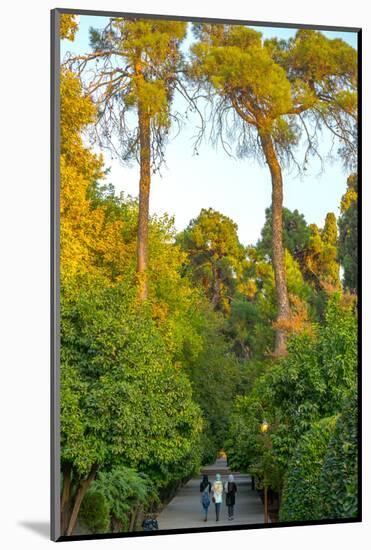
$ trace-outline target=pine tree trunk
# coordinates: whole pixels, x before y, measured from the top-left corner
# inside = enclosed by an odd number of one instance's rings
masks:
[[[281,168],[276,154],[271,136],[267,134],[260,133],[260,137],[265,157],[271,173],[272,189],[272,262],[274,271],[277,305],[278,310],[277,317],[277,325],[281,322],[289,319],[290,312],[286,281],[285,258],[283,243],[283,184]],[[286,336],[284,331],[280,328],[276,328],[275,346],[274,355],[281,356],[286,353]]]
[[[86,479],[81,480],[79,485],[73,505],[66,532],[66,536],[71,536],[76,526],[78,516],[82,502],[86,493],[95,477],[98,470],[98,465],[95,464],[91,469]]]
[[[147,272],[148,264],[148,236],[149,214],[149,206],[151,175],[150,171],[151,167],[150,117],[147,106],[139,99],[138,104],[138,118],[140,146],[140,172],[139,195],[139,212],[138,223],[137,246],[137,270],[139,285],[138,297],[142,301],[146,300],[148,296],[148,276]],[[139,79],[143,79],[139,62],[136,66],[136,70]]]
[[[213,308],[216,309],[220,304],[221,281],[221,279],[220,272],[214,265],[213,268],[213,293],[211,301]]]

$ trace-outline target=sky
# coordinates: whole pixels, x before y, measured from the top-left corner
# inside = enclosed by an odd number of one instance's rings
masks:
[[[238,226],[239,239],[245,245],[256,243],[265,220],[265,209],[271,205],[271,182],[268,167],[252,159],[239,160],[228,157],[220,146],[216,149],[208,143],[203,143],[196,157],[193,153],[193,139],[197,119],[190,117],[179,135],[168,143],[165,153],[166,165],[162,167],[161,174],[153,174],[151,186],[150,212],[158,214],[167,213],[174,217],[176,227],[178,231],[184,229],[193,218],[197,217],[202,208],[212,208],[231,218]],[[284,206],[292,210],[296,209],[304,215],[307,222],[323,226],[326,215],[330,211],[338,215],[341,198],[346,189],[346,181],[348,174],[344,170],[340,161],[327,161],[322,171],[318,160],[313,159],[310,163],[305,176],[300,178],[295,171],[283,171],[284,185]],[[114,184],[117,193],[122,191],[127,195],[138,196],[139,166],[134,164],[130,167],[122,165],[119,160],[105,153],[105,163],[110,169],[106,182]],[[61,40],[61,61],[68,52],[79,54],[89,52],[89,27],[103,28],[108,21],[107,17],[83,15],[79,17],[79,29],[73,42]],[[295,29],[262,27],[254,27],[263,34],[263,39],[274,37],[287,39],[295,34]],[[323,31],[330,38],[342,38],[355,48],[357,47],[357,34],[352,32]],[[324,153],[328,150],[329,137],[324,134],[321,145]],[[174,107],[181,110],[184,106],[179,98],[175,98]],[[184,43],[187,48],[191,40],[190,35]]]

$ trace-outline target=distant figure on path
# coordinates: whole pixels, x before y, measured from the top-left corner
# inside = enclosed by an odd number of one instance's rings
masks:
[[[213,495],[212,499],[215,504],[216,520],[217,521],[219,521],[220,512],[222,501],[223,487],[223,483],[222,483],[220,474],[216,473],[216,479],[212,487]]]
[[[204,474],[200,486],[201,498],[201,502],[204,513],[204,520],[206,523],[208,514],[208,510],[211,500],[210,501],[211,484],[208,479],[208,475]]]
[[[228,477],[228,481],[225,483],[225,487],[224,487],[226,495],[226,504],[228,508],[228,519],[233,521],[234,517],[235,495],[237,491],[237,486],[235,482],[234,481],[234,477],[231,473]]]

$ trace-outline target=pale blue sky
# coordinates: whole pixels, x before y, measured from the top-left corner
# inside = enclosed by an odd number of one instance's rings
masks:
[[[265,208],[269,207],[271,202],[271,186],[269,170],[266,165],[262,166],[252,159],[236,160],[229,158],[220,147],[216,150],[205,142],[201,147],[199,156],[193,156],[192,139],[197,119],[190,117],[180,134],[166,146],[166,164],[161,171],[161,176],[155,174],[152,179],[150,209],[152,213],[160,214],[166,212],[175,217],[175,224],[178,230],[185,228],[191,219],[197,216],[202,208],[212,207],[233,219],[238,225],[238,231],[241,242],[246,245],[255,243],[258,238],[265,219]],[[306,176],[301,179],[284,171],[284,205],[292,210],[296,208],[304,215],[308,223],[316,223],[322,227],[327,212],[331,211],[338,215],[340,200],[346,188],[347,173],[343,170],[340,161],[326,162],[324,171],[319,175],[320,168],[319,163],[313,159],[309,165]],[[131,167],[123,167],[117,159],[111,159],[111,155],[105,155],[106,165],[112,168],[107,180],[113,183],[117,191],[122,191],[133,196],[138,195],[139,168],[136,164]],[[74,42],[63,40],[61,46],[61,60],[67,52],[84,53],[89,52],[89,27],[102,28],[108,22],[106,17],[79,16],[79,29]],[[261,32],[264,38],[276,37],[288,38],[296,33],[295,29],[260,27],[253,27]],[[357,48],[357,34],[352,32],[324,31],[329,38],[340,37]],[[184,106],[179,97],[175,99],[174,107],[181,110]],[[328,150],[328,138],[323,136],[323,153]]]

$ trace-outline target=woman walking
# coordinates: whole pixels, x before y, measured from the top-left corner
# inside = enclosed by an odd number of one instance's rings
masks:
[[[228,480],[225,484],[226,500],[226,504],[228,508],[228,520],[233,520],[234,518],[235,495],[237,491],[237,486],[235,482],[234,481],[234,477],[231,473],[228,477]]]
[[[204,520],[206,523],[208,514],[208,509],[210,504],[210,500],[211,484],[208,479],[208,475],[204,474],[200,486],[201,498],[201,502],[204,513]]]
[[[217,521],[219,521],[220,511],[221,505],[222,503],[223,485],[220,474],[216,474],[216,478],[214,483],[212,487],[213,495],[212,499],[215,504],[216,520]]]

